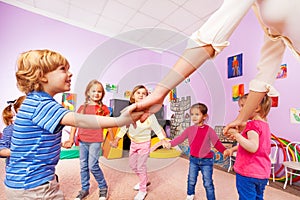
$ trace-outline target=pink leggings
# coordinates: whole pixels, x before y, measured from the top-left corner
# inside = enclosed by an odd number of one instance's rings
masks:
[[[146,185],[148,180],[147,175],[147,160],[149,156],[150,150],[150,141],[145,142],[141,143],[136,143],[132,141],[131,142],[131,143],[129,155],[129,165],[134,172],[136,173],[140,180],[139,190],[143,192],[146,192]]]

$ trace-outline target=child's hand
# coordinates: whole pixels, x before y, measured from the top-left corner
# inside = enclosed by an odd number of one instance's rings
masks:
[[[162,141],[162,146],[165,148],[170,149],[171,148],[171,144],[170,144],[169,140],[165,139],[163,140]]]
[[[228,129],[226,133],[223,134],[228,138],[232,140],[236,140],[236,135],[239,134],[238,130],[233,128],[229,128],[231,129]]]
[[[117,148],[118,144],[118,140],[116,139],[110,142],[110,146],[114,148]]]
[[[136,111],[144,111],[143,115],[141,116],[140,121],[143,122],[152,114],[158,112],[162,106],[165,96],[162,95],[162,93],[155,90],[149,95],[141,101],[137,102],[136,105],[137,103]]]
[[[233,129],[233,128],[238,130],[239,132],[243,132],[241,131],[245,128],[246,124],[246,121],[242,121],[237,119],[232,122],[226,125],[223,130],[224,135],[226,135],[229,130],[229,129]]]
[[[171,143],[168,141],[164,141],[163,146],[165,148],[170,149],[171,147]]]
[[[73,140],[68,140],[62,143],[62,147],[69,149],[70,148],[73,146],[74,142]]]
[[[121,115],[116,119],[118,120],[117,123],[120,128],[121,126],[133,124],[136,127],[135,122],[140,119],[140,117],[145,113],[142,111],[134,111],[136,108],[136,104],[133,104],[125,108],[121,111]]]
[[[227,132],[228,134],[233,135],[239,134],[239,131],[238,130],[234,128],[230,128]]]
[[[226,149],[223,153],[223,155],[224,159],[225,159],[230,156],[232,155],[232,151],[230,149]]]

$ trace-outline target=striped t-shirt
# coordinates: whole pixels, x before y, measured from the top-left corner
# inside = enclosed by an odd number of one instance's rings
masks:
[[[53,180],[55,173],[55,167],[59,160],[61,145],[61,137],[63,125],[59,124],[64,115],[69,111],[64,108],[48,94],[44,92],[33,92],[28,94],[17,114],[14,125],[14,129],[11,142],[11,157],[6,169],[5,185],[10,188],[17,189],[27,189],[34,188],[48,181]]]

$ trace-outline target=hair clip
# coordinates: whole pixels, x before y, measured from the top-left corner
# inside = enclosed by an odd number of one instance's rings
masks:
[[[15,100],[7,101],[7,104],[15,104],[16,100],[15,98]]]

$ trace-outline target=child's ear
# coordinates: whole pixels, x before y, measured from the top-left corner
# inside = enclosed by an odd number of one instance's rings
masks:
[[[261,110],[261,106],[259,105],[255,110],[256,113],[259,113]]]
[[[40,78],[40,81],[45,83],[48,82],[48,79],[44,76]]]

